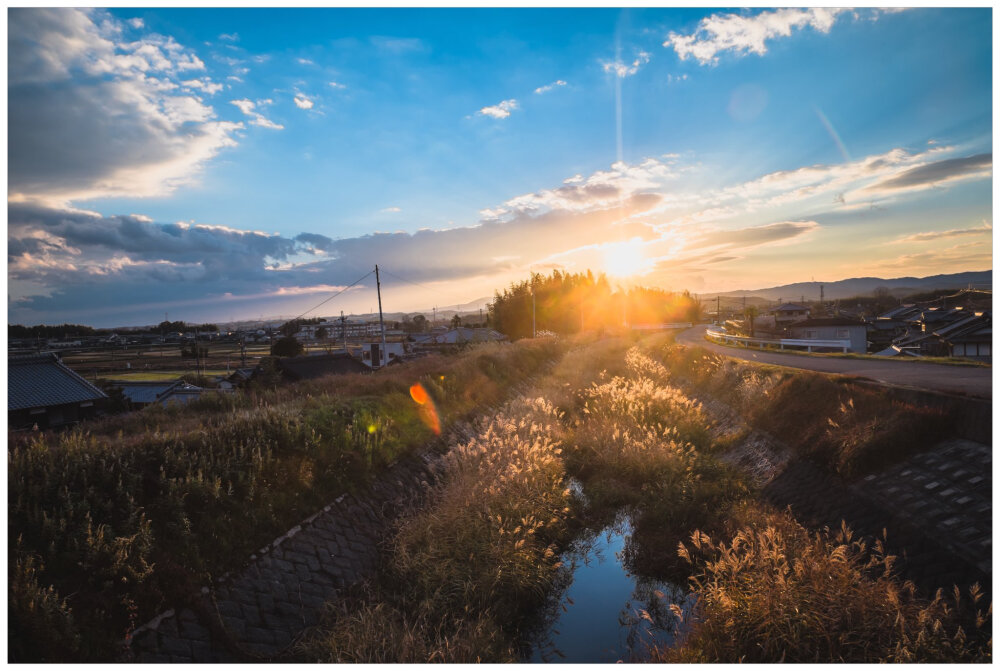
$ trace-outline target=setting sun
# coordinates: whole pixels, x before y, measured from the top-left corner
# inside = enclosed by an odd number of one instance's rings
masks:
[[[635,238],[625,242],[611,243],[604,246],[602,263],[604,271],[610,276],[622,278],[638,274],[644,271],[649,264],[649,260],[645,256],[641,239]]]

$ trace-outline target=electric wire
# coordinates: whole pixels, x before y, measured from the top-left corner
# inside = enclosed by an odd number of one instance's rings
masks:
[[[315,306],[307,310],[290,321],[295,321],[301,318],[325,304],[358,284],[375,273],[373,269],[351,284],[338,291]]]
[[[383,267],[379,267],[382,274],[387,275],[399,280],[421,288],[440,296],[444,294],[420,283],[407,279],[389,271]],[[443,308],[453,307],[457,308],[466,303],[458,302],[454,304],[439,306]],[[453,295],[446,296],[444,297],[453,298],[457,297]]]

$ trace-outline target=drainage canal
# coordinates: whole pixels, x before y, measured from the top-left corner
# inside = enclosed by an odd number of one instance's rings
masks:
[[[679,632],[677,618],[670,609],[670,604],[676,604],[684,610],[685,621],[691,607],[689,595],[683,587],[633,574],[624,565],[624,549],[631,532],[628,516],[622,513],[613,525],[579,539],[561,556],[566,573],[560,590],[547,611],[544,623],[531,641],[531,651],[525,661],[540,663],[601,663],[638,661],[647,657],[651,646],[670,647]]]

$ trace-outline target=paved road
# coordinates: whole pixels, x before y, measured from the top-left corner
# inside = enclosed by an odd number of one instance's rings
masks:
[[[744,360],[794,368],[866,378],[885,384],[949,393],[957,393],[984,398],[992,399],[992,368],[975,367],[900,361],[885,361],[862,359],[813,357],[755,350],[717,344],[706,340],[704,336],[707,325],[700,325],[678,333],[676,340],[680,344],[700,346],[720,354]]]

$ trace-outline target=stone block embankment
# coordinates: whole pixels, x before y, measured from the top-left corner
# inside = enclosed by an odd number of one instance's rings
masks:
[[[128,662],[240,662],[289,660],[294,642],[303,630],[318,623],[325,603],[336,598],[339,592],[375,573],[380,543],[394,518],[417,502],[435,478],[434,457],[429,455],[401,461],[383,474],[363,496],[346,494],[253,555],[243,571],[225,576],[193,597],[187,607],[169,610],[133,632],[125,657]]]

